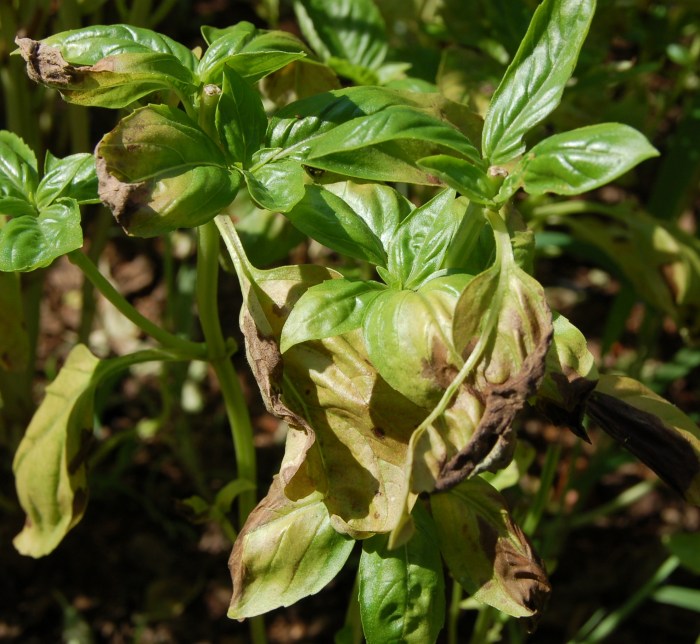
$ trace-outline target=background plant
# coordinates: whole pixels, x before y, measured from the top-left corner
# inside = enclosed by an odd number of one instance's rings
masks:
[[[535,363],[542,362],[552,331],[555,336],[538,396],[540,410],[585,436],[579,413],[596,375],[581,336],[563,316],[551,324],[541,288],[532,278],[532,236],[506,204],[520,186],[534,195],[551,191],[567,194],[597,187],[653,152],[643,138],[625,126],[594,126],[544,139],[518,162],[520,137],[552,108],[572,68],[591,13],[582,5],[558,72],[544,81],[551,98],[538,112],[537,91],[525,107],[510,99],[528,57],[518,55],[493,98],[478,152],[480,122],[465,106],[431,96],[374,88],[350,88],[327,94],[285,80],[285,71],[301,65],[322,66],[299,57],[307,48],[284,33],[263,33],[244,23],[227,30],[204,30],[210,48],[199,61],[177,43],[145,31],[109,29],[103,42],[116,57],[105,70],[102,50],[80,51],[88,31],[19,44],[35,76],[62,91],[67,100],[121,108],[157,89],[167,105],[140,107],[123,118],[96,148],[102,195],[129,233],[146,236],[171,233],[175,227],[200,225],[197,294],[208,355],[221,380],[233,428],[246,424],[235,381],[215,311],[217,236],[209,221],[245,186],[250,220],[281,221],[270,213],[283,211],[296,228],[360,263],[339,265],[348,277],[322,266],[259,271],[251,266],[228,220],[217,219],[240,278],[247,312],[242,323],[253,368],[269,408],[292,426],[280,476],[265,503],[287,504],[292,531],[315,524],[339,556],[321,567],[327,574],[289,587],[287,595],[259,594],[285,604],[320,588],[344,562],[350,542],[336,530],[361,538],[394,526],[391,546],[404,542],[413,528],[401,504],[381,502],[387,491],[404,488],[409,508],[416,492],[447,488],[468,475],[506,463],[512,443],[511,421],[543,377]],[[663,268],[664,282],[639,293],[693,336],[694,241],[671,226],[663,225],[667,247],[657,250],[660,226],[642,214],[640,227],[621,209],[598,204],[551,206],[531,200],[519,205],[535,228],[553,224],[573,232],[566,238],[597,243],[632,281],[638,270],[618,244],[648,242]],[[665,403],[656,403],[632,381],[606,377],[590,400],[590,413],[614,434],[620,425],[608,419],[621,411],[643,419],[650,412],[667,420],[655,435],[693,437],[696,428]],[[379,39],[370,58],[344,43],[323,42],[324,21],[334,18],[311,4],[297,7],[311,44],[336,71],[353,80],[374,82],[390,51]],[[73,438],[59,449],[75,457],[84,453],[76,436],[91,417],[90,404],[99,379],[129,363],[121,357],[99,364],[76,348],[61,374],[77,368],[83,375],[67,425]],[[205,349],[154,327],[132,310],[74,250],[71,257],[122,311],[157,339],[164,348],[129,360],[203,358]],[[518,616],[524,608],[508,589],[474,573],[481,565],[450,549],[451,537],[442,535],[443,553],[449,566],[470,592]],[[249,436],[237,432],[238,479],[210,507],[206,500],[191,500],[191,508],[218,521],[229,536],[235,533],[220,511],[240,492],[242,516],[247,514],[253,475]],[[447,190],[417,209],[392,189],[374,184],[338,184],[344,174],[359,180],[432,183],[437,175],[471,199],[471,206]],[[441,622],[439,561],[423,561],[410,571],[387,568],[386,579],[433,570],[431,600],[416,605],[429,639]],[[459,493],[434,495],[438,529],[454,504],[492,498],[495,508],[506,508],[499,495],[479,491],[480,477]],[[237,578],[233,615],[260,613],[259,599],[243,609],[258,584],[271,580],[269,563],[254,549],[249,563],[263,566],[250,587]],[[382,642],[388,627],[408,629],[407,622],[372,621],[372,587],[361,573],[359,591],[366,634]],[[27,206],[5,225],[3,242],[12,257],[37,251],[20,225],[32,215]],[[560,454],[548,451],[535,505],[523,524],[532,535],[542,515]],[[349,461],[337,449],[348,429],[371,437],[379,460],[372,462],[357,451]],[[84,474],[72,457],[66,468],[67,505],[79,518]],[[528,373],[511,411],[498,410],[498,384]],[[258,96],[247,83],[270,73],[260,87],[265,98],[279,105],[284,96],[303,99],[274,113],[269,126]],[[529,35],[529,43],[556,43],[547,2]],[[320,451],[324,462],[354,467],[356,485],[346,488],[314,460]],[[376,537],[364,542],[361,570],[392,558]],[[70,195],[33,198],[35,179],[21,182],[28,205],[37,209],[40,230],[43,209]],[[508,518],[501,537],[534,566],[540,566]],[[368,402],[351,410],[354,427],[339,413],[359,380],[371,387],[359,398]],[[353,516],[357,493],[376,497],[372,478],[381,482],[379,498],[360,501],[377,510],[370,521]],[[264,502],[238,543],[239,553],[268,522]],[[474,637],[503,628],[503,618],[482,608]],[[36,478],[22,460],[30,437],[40,432],[40,412],[17,458],[19,480]],[[696,483],[662,467],[660,474],[693,499]],[[553,557],[567,527],[559,515],[545,540]],[[518,319],[514,354],[501,339],[501,320]],[[620,223],[620,234],[589,234],[602,215]],[[420,558],[420,534],[430,535],[430,518],[417,515],[418,535],[407,543]],[[32,167],[31,157],[11,135],[5,141],[19,158],[16,167]],[[335,382],[331,387],[312,376],[330,355]],[[429,335],[416,338],[410,325],[395,324],[407,314],[423,321]],[[430,368],[407,371],[394,361],[399,351]],[[396,414],[423,421],[420,427],[391,424]],[[284,223],[276,247],[298,240]],[[22,534],[35,544],[43,522],[36,521]],[[370,4],[366,13],[378,34],[385,26]],[[48,520],[49,530],[37,540],[45,547],[55,535],[56,521]],[[394,79],[398,86],[429,89],[408,77]],[[396,458],[409,438],[408,471]],[[319,77],[330,89],[338,83],[325,67]],[[279,341],[285,357],[281,381],[279,356],[269,348]],[[585,156],[594,138],[605,156]],[[591,627],[598,636],[615,621],[611,618]],[[611,392],[625,399],[624,407],[610,407]],[[514,292],[526,303],[524,316],[511,299]],[[639,455],[653,466],[663,465],[644,449]],[[515,356],[498,367],[504,346]],[[485,433],[478,430],[489,415],[497,417]],[[598,220],[575,216],[580,210],[596,212]],[[457,612],[452,608],[449,631],[453,639]],[[459,374],[444,396],[449,371]],[[447,414],[450,391],[460,401]],[[695,462],[691,453],[684,469],[692,474]],[[50,395],[42,408],[52,420]],[[377,448],[388,436],[394,449]],[[368,281],[374,266],[382,281]],[[420,244],[439,236],[443,244]],[[52,512],[59,497],[46,499]],[[542,592],[547,582],[534,576]],[[346,633],[358,631],[350,619]],[[452,605],[460,601],[456,585]]]

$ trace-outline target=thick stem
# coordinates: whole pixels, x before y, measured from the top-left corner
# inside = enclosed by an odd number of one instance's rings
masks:
[[[213,221],[198,228],[197,298],[200,322],[209,351],[209,360],[219,380],[230,426],[236,455],[237,476],[255,485],[257,480],[253,432],[246,404],[234,366],[227,354],[227,346],[222,333],[219,319],[217,295],[219,263],[219,234]],[[239,496],[239,522],[241,527],[255,505],[256,499],[254,490],[248,490]]]
[[[70,261],[80,268],[86,277],[100,292],[104,297],[128,319],[149,335],[159,342],[165,347],[190,357],[192,359],[204,359],[207,354],[207,347],[179,337],[170,333],[149,320],[136,310],[111,284],[99,271],[93,262],[79,249],[68,254]],[[226,353],[225,346],[222,355]]]

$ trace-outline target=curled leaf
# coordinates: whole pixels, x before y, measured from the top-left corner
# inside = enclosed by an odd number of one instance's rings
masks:
[[[514,521],[502,496],[483,479],[477,477],[465,481],[448,492],[431,496],[431,506],[437,529],[440,548],[451,573],[464,589],[476,599],[514,617],[538,618],[551,590],[543,563],[534,551],[526,536]]]
[[[700,506],[700,430],[696,424],[672,404],[656,394],[634,379],[621,376],[603,375],[587,403],[587,413],[612,437],[649,467],[663,480],[682,495],[690,503]]]

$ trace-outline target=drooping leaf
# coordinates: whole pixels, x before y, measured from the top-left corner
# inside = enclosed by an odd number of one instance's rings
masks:
[[[222,92],[219,99],[216,111],[216,126],[221,140],[234,161],[243,163],[243,167],[247,167],[253,155],[261,146],[267,125],[267,118],[259,95],[248,82],[229,67],[224,66]]]
[[[56,258],[82,246],[83,238],[80,223],[80,212],[76,200],[68,198],[60,198],[41,210],[38,216],[27,215],[14,217],[0,228],[0,271],[30,271],[47,266]]]
[[[297,228],[326,246],[338,252],[382,266],[386,266],[386,254],[381,242],[364,219],[347,203],[340,197],[323,187],[309,184],[306,188],[303,198],[286,215]]]
[[[573,195],[592,190],[608,183],[623,174],[642,161],[659,155],[643,135],[633,128],[618,123],[603,123],[574,130],[549,137],[531,149],[524,158],[518,171],[525,191],[531,194],[541,194],[548,192],[565,195]]]
[[[119,223],[131,234],[148,237],[158,235],[182,227],[195,227],[211,219],[235,198],[240,180],[239,173],[228,171],[224,155],[215,143],[183,113],[173,108],[152,105],[135,111],[120,122],[116,128],[102,138],[96,150],[100,197],[112,210]]]
[[[387,642],[405,642],[409,644],[430,644],[435,641],[443,625],[445,614],[445,592],[441,557],[436,547],[437,533],[433,520],[421,504],[416,504],[413,514],[416,526],[415,533],[408,543],[394,550],[387,549],[387,535],[379,535],[364,541],[359,570],[359,597],[363,630],[368,644],[383,644]]]
[[[464,589],[476,599],[514,617],[539,617],[551,589],[542,563],[524,534],[513,520],[502,496],[483,479],[477,477],[465,481],[448,492],[431,496],[431,505],[437,528],[440,549],[451,573]]]
[[[283,354],[291,346],[310,340],[316,340],[344,334],[360,327],[365,313],[373,301],[385,288],[382,284],[372,281],[353,282],[345,279],[325,281],[308,289],[296,303],[284,325],[280,341],[280,350]]]
[[[274,155],[274,151],[264,150],[253,156],[251,171],[242,171],[251,197],[260,207],[271,211],[287,213],[303,199],[305,192],[305,174],[301,165],[294,159],[284,158],[265,160],[267,154]]]
[[[697,425],[675,406],[632,378],[622,376],[602,375],[587,404],[587,413],[610,435],[655,472],[664,481],[682,495],[690,503],[700,506],[700,430]]]
[[[346,61],[360,68],[375,70],[383,63],[387,53],[387,45],[384,21],[376,5],[370,0],[329,0],[296,0],[294,6],[299,24],[306,39],[323,60],[337,59]]]
[[[349,556],[355,541],[334,531],[320,493],[295,502],[285,496],[280,480],[276,477],[267,495],[250,515],[236,540],[229,563],[233,582],[233,595],[228,613],[229,618],[242,619],[261,614],[278,607],[291,605],[304,597],[318,592],[337,575]]]
[[[29,339],[25,319],[19,275],[0,271],[0,371],[19,372],[27,370],[30,352]]]
[[[23,530],[14,540],[14,544],[21,554],[37,557],[46,555],[56,547],[68,531],[81,520],[87,501],[87,485],[85,463],[87,439],[92,435],[92,401],[95,383],[94,377],[100,361],[83,345],[77,345],[71,352],[55,381],[46,388],[46,397],[36,412],[14,457],[13,467],[20,504],[28,516]]]
[[[122,108],[155,91],[162,90],[174,90],[183,101],[198,88],[192,69],[184,65],[180,59],[171,53],[155,52],[136,46],[137,53],[119,53],[100,58],[92,65],[75,65],[65,58],[60,47],[48,45],[47,40],[39,42],[26,38],[17,38],[21,54],[27,63],[27,73],[32,80],[58,90],[66,101],[77,104],[113,108]]]
[[[37,189],[36,200],[38,207],[42,208],[60,198],[71,198],[76,200],[79,204],[100,202],[97,192],[98,183],[96,173],[94,155],[86,153],[80,153],[59,159],[47,152],[45,163],[45,173]]]
[[[598,379],[598,372],[584,336],[567,318],[555,313],[553,321],[553,332],[552,343],[547,354],[544,378],[537,392],[537,408],[556,425],[570,428],[577,435],[588,441],[582,422],[588,397],[595,387]]]
[[[565,86],[573,71],[582,45],[588,31],[595,8],[595,0],[544,0],[535,13],[523,41],[492,98],[485,121],[482,140],[483,155],[494,165],[506,164],[524,152],[522,137],[551,113],[558,105]]]
[[[29,202],[31,196],[35,191],[38,183],[37,162],[33,153],[20,137],[11,132],[2,130],[0,134],[0,196],[7,196]]]

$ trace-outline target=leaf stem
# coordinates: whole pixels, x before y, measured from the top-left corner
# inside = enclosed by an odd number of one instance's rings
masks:
[[[248,480],[255,486],[257,479],[252,427],[246,404],[236,372],[226,350],[226,344],[221,329],[218,312],[219,235],[216,226],[213,221],[198,227],[197,290],[197,300],[201,327],[209,350],[209,360],[216,373],[220,383],[235,448],[238,478]],[[239,518],[241,527],[255,504],[255,492],[251,489],[241,494],[239,501]]]
[[[523,524],[523,530],[527,535],[532,536],[537,528],[545,509],[560,459],[561,451],[561,444],[550,444],[547,449],[545,459],[540,477],[540,484],[527,516]]]
[[[458,631],[458,623],[461,610],[460,605],[462,598],[463,590],[460,584],[455,580],[453,584],[450,603],[448,611],[447,636],[448,644],[459,644]]]
[[[81,250],[75,250],[68,254],[69,260],[81,270],[85,276],[116,309],[142,330],[167,348],[180,353],[192,359],[205,359],[207,355],[207,347],[200,343],[196,343],[177,336],[165,330],[138,312],[114,287],[100,272],[95,264]]]

